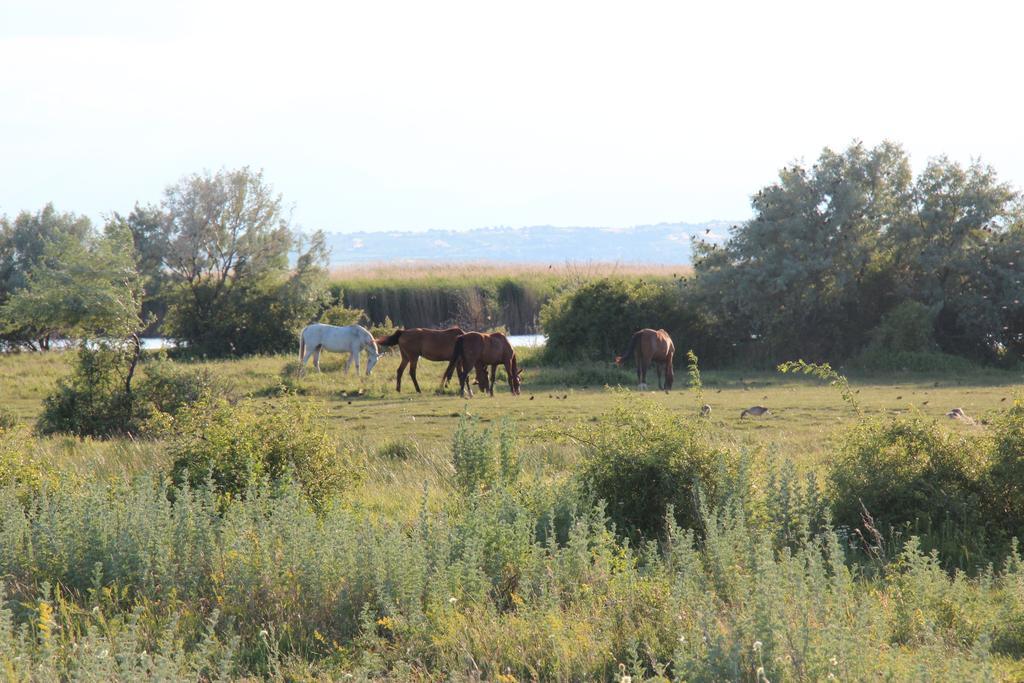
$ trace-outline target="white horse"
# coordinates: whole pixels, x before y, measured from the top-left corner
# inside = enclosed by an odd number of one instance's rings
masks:
[[[367,367],[366,374],[369,375],[380,355],[373,337],[369,331],[358,325],[340,326],[318,323],[314,323],[305,327],[301,333],[299,354],[300,362],[300,375],[304,370],[306,362],[312,354],[314,367],[320,372],[319,360],[322,349],[334,352],[349,352],[350,356],[345,366],[345,372],[348,373],[354,360],[357,374],[359,373],[359,357],[362,350],[367,349]]]

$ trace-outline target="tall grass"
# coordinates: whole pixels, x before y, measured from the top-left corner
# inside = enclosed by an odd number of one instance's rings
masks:
[[[471,329],[487,329],[503,327],[514,335],[539,332],[539,315],[541,307],[556,294],[595,277],[618,275],[625,277],[672,278],[689,272],[685,266],[645,266],[608,263],[563,264],[556,267],[480,263],[464,265],[420,263],[419,264],[362,266],[331,270],[331,286],[335,297],[341,295],[346,306],[363,309],[370,320],[378,323],[389,317],[396,324],[407,327],[434,327],[455,324]]]

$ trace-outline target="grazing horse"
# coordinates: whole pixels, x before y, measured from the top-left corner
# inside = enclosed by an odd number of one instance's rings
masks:
[[[417,364],[420,357],[433,361],[451,361],[456,339],[464,333],[460,328],[454,327],[442,330],[421,328],[401,329],[388,336],[375,339],[378,346],[389,347],[397,345],[401,354],[401,361],[396,374],[396,391],[400,392],[402,375],[408,365],[409,373],[417,393],[421,393],[416,377]],[[442,386],[446,384],[451,375],[445,374]]]
[[[369,375],[380,355],[376,344],[370,332],[359,325],[351,325],[342,327],[320,323],[314,323],[305,327],[300,335],[299,364],[300,374],[304,372],[305,364],[310,355],[313,355],[313,366],[320,372],[319,360],[321,351],[325,349],[334,352],[349,352],[350,356],[344,368],[347,375],[354,360],[357,374],[359,373],[359,356],[362,349],[367,349],[367,367],[366,374]]]
[[[638,331],[632,336],[623,355],[615,357],[615,363],[620,366],[635,353],[639,389],[647,390],[646,373],[650,363],[654,362],[658,376],[658,387],[667,391],[671,389],[674,377],[673,367],[674,345],[668,333],[664,329],[655,330],[647,328]],[[665,383],[662,387],[661,374],[661,365],[665,366]]]
[[[505,335],[498,333],[489,333],[469,332],[457,338],[454,349],[445,377],[450,378],[454,370],[459,366],[460,391],[465,397],[469,381],[469,369],[474,368],[481,388],[493,396],[497,364],[502,364],[505,369],[512,394],[517,396],[520,392],[521,372],[518,368],[514,350]],[[487,365],[491,368],[490,381],[487,380]]]

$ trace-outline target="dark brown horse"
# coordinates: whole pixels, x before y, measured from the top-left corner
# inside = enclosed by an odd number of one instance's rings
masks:
[[[378,346],[385,347],[398,346],[401,354],[401,362],[396,374],[396,391],[400,392],[403,372],[409,365],[409,374],[417,393],[421,392],[416,377],[417,364],[420,357],[433,361],[450,361],[453,355],[456,339],[462,335],[463,331],[457,327],[442,330],[421,328],[401,329],[388,336],[375,339]],[[443,387],[451,377],[451,373],[446,373],[443,379]]]
[[[670,390],[674,379],[673,360],[675,349],[671,337],[664,329],[655,330],[646,328],[638,331],[632,336],[623,355],[615,357],[615,363],[620,366],[634,353],[636,357],[636,367],[639,386],[641,390],[647,389],[646,378],[646,372],[651,363],[655,364],[658,375],[658,383],[659,389]],[[661,368],[663,364],[665,368],[665,383],[662,387],[661,374]]]
[[[465,397],[469,382],[469,369],[476,369],[477,380],[482,390],[487,390],[490,395],[494,396],[494,386],[497,366],[501,364],[505,369],[512,394],[517,396],[520,392],[521,372],[518,368],[514,350],[505,335],[498,333],[489,333],[470,332],[461,336],[456,340],[453,353],[444,377],[450,378],[453,371],[458,367],[461,394]],[[490,366],[490,381],[487,380],[487,366]]]

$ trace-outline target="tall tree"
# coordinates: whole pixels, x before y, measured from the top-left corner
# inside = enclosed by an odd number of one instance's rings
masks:
[[[43,261],[47,250],[52,250],[56,245],[85,241],[92,233],[92,226],[89,218],[69,213],[58,212],[51,203],[36,213],[22,211],[13,221],[0,216],[0,305],[26,286],[30,275]],[[28,326],[8,325],[0,335],[0,346],[19,346],[36,349],[47,349],[50,343],[50,336]]]
[[[281,198],[264,179],[262,173],[244,169],[191,176],[167,189],[163,203],[166,245],[163,262],[175,285],[167,321],[168,333],[187,342],[192,351],[214,355],[276,350],[293,342],[296,329],[313,317],[326,300],[325,274],[326,250],[323,235],[317,232],[306,240],[292,230]],[[289,254],[296,254],[296,268],[289,267]]]
[[[907,156],[900,146],[887,142],[869,150],[857,142],[839,154],[827,148],[809,169],[798,163],[781,170],[778,181],[760,190],[751,200],[756,217],[735,229],[723,248],[700,242],[695,249],[698,290],[707,310],[714,311],[731,342],[750,349],[764,360],[803,356],[819,359],[847,355],[864,341],[864,333],[878,321],[885,306],[886,272],[881,266],[883,234],[905,221],[912,208],[912,177]]]

